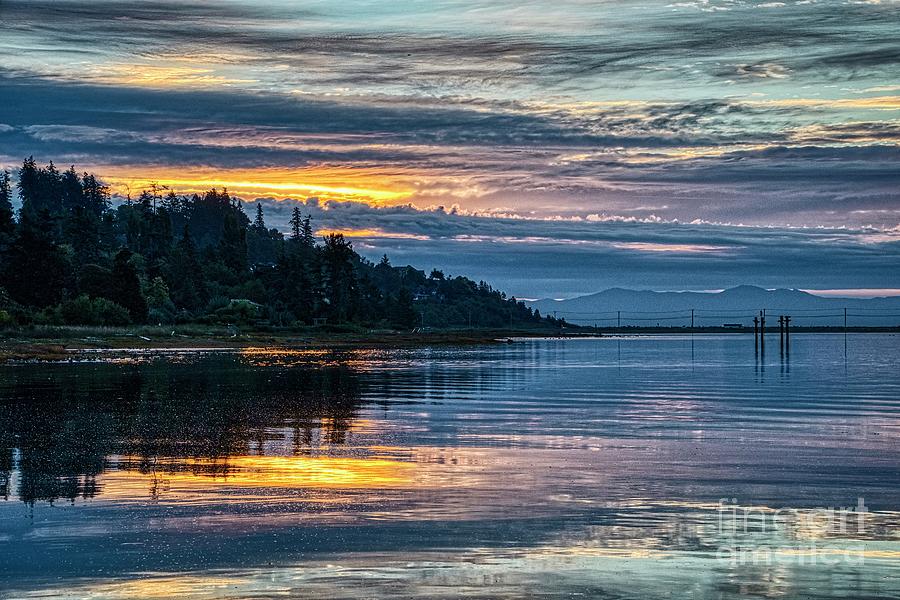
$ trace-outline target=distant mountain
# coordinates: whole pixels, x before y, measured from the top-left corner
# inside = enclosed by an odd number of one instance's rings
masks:
[[[791,315],[793,324],[805,326],[822,325],[843,325],[845,307],[848,315],[848,325],[900,325],[900,297],[888,297],[868,299],[821,297],[800,290],[786,289],[768,290],[753,286],[743,285],[715,293],[693,292],[666,292],[644,291],[613,288],[597,293],[564,300],[544,299],[528,303],[543,314],[556,315],[572,323],[585,325],[614,326],[621,320],[621,325],[668,326],[690,325],[692,308],[694,312],[694,323],[698,326],[711,326],[732,323],[751,326],[753,316],[766,308],[768,326],[777,326],[778,315]]]

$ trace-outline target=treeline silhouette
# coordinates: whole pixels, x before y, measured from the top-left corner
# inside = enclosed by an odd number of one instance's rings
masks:
[[[92,173],[79,174],[74,167],[61,173],[52,163],[42,167],[29,157],[19,170],[16,186],[22,207],[14,212],[11,174],[0,172],[0,325],[47,324],[111,325],[203,322],[251,325],[260,328],[321,324],[395,328],[428,327],[528,327],[561,325],[486,284],[434,270],[428,275],[410,266],[394,267],[385,255],[377,265],[360,256],[342,234],[329,234],[318,240],[309,216],[294,207],[288,236],[266,225],[263,206],[258,202],[253,220],[244,213],[243,203],[223,190],[185,196],[153,186],[134,199],[113,203],[109,189]]]

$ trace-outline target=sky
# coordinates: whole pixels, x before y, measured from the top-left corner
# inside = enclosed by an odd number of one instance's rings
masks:
[[[657,1],[518,0],[293,1],[0,0],[0,165],[13,170],[25,156],[96,172],[122,197],[154,182],[183,193],[223,186],[249,203],[263,202],[270,224],[286,229],[287,215],[298,201],[324,231],[344,231],[362,254],[374,259],[387,252],[394,262],[486,280],[520,298],[569,297],[617,286],[644,289],[719,289],[740,284],[827,290],[898,290],[900,286],[900,5],[895,1]]]

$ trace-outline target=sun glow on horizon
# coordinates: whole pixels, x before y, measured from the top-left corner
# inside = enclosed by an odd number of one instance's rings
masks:
[[[114,167],[102,167],[105,181],[115,194],[134,196],[141,191],[155,185],[183,194],[203,193],[213,188],[226,188],[232,195],[245,199],[264,197],[276,197],[280,199],[306,199],[313,196],[324,200],[357,201],[377,205],[387,205],[400,203],[412,196],[411,183],[390,173],[384,173],[369,167],[357,168],[324,166],[293,169],[197,169]]]

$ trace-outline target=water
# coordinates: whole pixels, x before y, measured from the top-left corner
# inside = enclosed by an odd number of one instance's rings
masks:
[[[529,340],[487,347],[398,350],[190,352],[90,356],[84,363],[0,367],[0,596],[10,598],[269,597],[386,598],[390,597],[863,598],[900,597],[900,335],[795,335],[787,357],[770,338],[765,357],[757,357],[745,335],[583,340]]]

